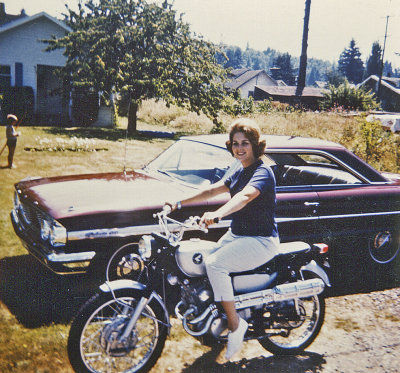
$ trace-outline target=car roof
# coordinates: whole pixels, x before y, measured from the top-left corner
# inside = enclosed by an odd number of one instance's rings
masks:
[[[297,136],[273,135],[262,135],[262,139],[266,139],[267,149],[294,149],[298,148],[303,149],[313,149],[344,148],[343,146],[337,143],[325,140],[314,138],[301,137]],[[179,139],[200,142],[216,146],[225,148],[225,143],[228,139],[228,134],[215,134],[211,135],[184,136]]]

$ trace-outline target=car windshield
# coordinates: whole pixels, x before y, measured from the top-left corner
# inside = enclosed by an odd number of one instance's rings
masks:
[[[225,178],[239,166],[239,162],[234,159],[226,149],[204,143],[188,140],[179,140],[146,166],[145,170],[153,172],[158,172],[181,181],[198,186],[210,184]]]

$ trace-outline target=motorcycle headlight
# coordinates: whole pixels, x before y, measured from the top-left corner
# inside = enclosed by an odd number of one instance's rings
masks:
[[[146,260],[149,259],[150,259],[152,252],[151,247],[152,249],[152,245],[151,245],[153,238],[154,237],[150,236],[144,235],[146,236],[142,236],[138,244],[138,251],[141,257]]]

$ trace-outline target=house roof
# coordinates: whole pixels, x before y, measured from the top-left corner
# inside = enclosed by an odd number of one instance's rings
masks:
[[[240,69],[232,70],[230,73],[234,78],[226,84],[227,89],[228,88],[235,89],[241,88],[240,87],[250,80],[263,73],[267,75],[270,79],[278,84],[278,83],[263,70],[251,70],[244,68],[245,69]]]
[[[287,84],[283,81],[285,80],[276,80],[278,86],[287,86]]]
[[[400,95],[400,89],[395,87],[391,84],[385,81],[389,79],[386,77],[382,77],[381,84],[383,86],[384,86],[395,93]],[[359,83],[357,87],[361,87],[367,83],[372,80],[376,82],[378,82],[379,81],[379,77],[375,75],[371,75],[363,81],[364,82]],[[394,78],[389,78],[390,79],[396,79]]]
[[[261,86],[257,85],[256,88],[261,90],[272,96],[299,96],[296,94],[297,86]],[[328,91],[325,89],[310,87],[304,87],[301,96],[304,97],[313,97],[324,98],[324,92]]]
[[[320,88],[326,88],[328,84],[326,81],[315,81],[314,84],[315,87]]]
[[[16,20],[20,18],[27,17],[24,10],[22,10],[20,14],[16,15],[8,14],[5,12],[5,5],[4,3],[0,3],[0,27],[3,25]]]
[[[400,86],[400,78],[394,77],[383,77],[381,78],[387,82],[391,83],[393,85],[397,88],[399,88]]]
[[[235,78],[239,77],[241,75],[246,72],[250,70],[251,69],[245,68],[242,68],[238,69],[234,69],[229,72],[229,76],[231,76]]]
[[[53,22],[68,32],[72,31],[73,30],[69,27],[63,22],[51,16],[45,12],[41,12],[31,16],[26,16],[15,20],[0,26],[0,34],[10,30],[24,25],[30,22],[34,21],[43,17]]]

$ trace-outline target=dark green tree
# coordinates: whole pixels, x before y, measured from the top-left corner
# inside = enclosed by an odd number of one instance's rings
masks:
[[[225,71],[216,61],[218,50],[214,45],[192,34],[189,27],[166,0],[161,6],[141,0],[87,0],[83,6],[80,2],[77,13],[67,7],[66,23],[73,29],[65,37],[49,40],[48,50],[64,48],[67,61],[65,68],[66,75],[70,76],[74,86],[86,87],[94,91],[117,92],[129,100],[128,123],[128,133],[132,134],[136,131],[137,111],[142,100],[150,98],[164,99],[169,104],[176,104],[198,113],[203,112],[217,122],[217,115],[223,104]]]
[[[358,48],[354,39],[352,39],[348,48],[345,49],[341,54],[338,62],[338,66],[339,70],[348,80],[350,82],[355,84],[361,82],[364,74],[364,65],[361,59],[361,54]]]
[[[273,78],[277,80],[282,80],[288,85],[295,85],[295,80],[294,69],[291,61],[291,57],[289,53],[284,53],[278,55],[274,60]]]
[[[346,78],[336,67],[332,67],[325,72],[325,79],[329,86],[330,85],[336,87],[338,87],[346,82]]]
[[[368,77],[372,75],[377,75],[378,77],[380,73],[381,65],[382,49],[379,43],[377,41],[372,44],[371,54],[368,58],[366,62],[366,70],[365,77]]]

